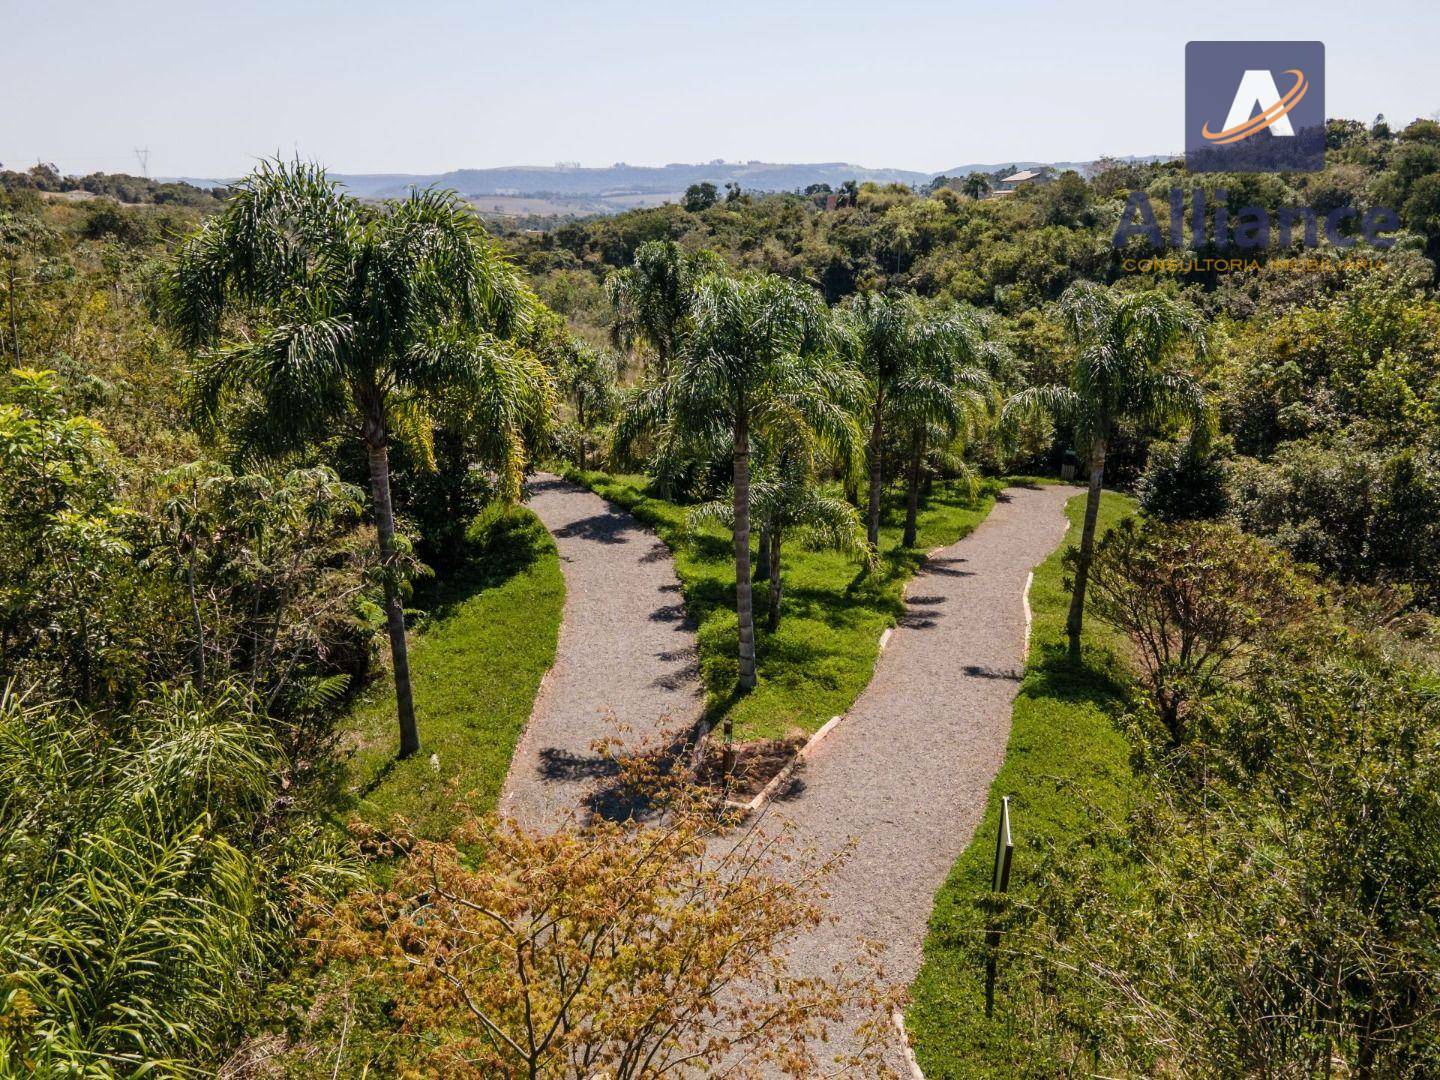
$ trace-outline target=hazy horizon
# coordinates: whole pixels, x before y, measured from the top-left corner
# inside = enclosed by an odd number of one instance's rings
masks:
[[[1182,139],[1183,55],[1186,40],[1245,37],[1323,40],[1327,46],[1327,114],[1368,120],[1380,112],[1400,123],[1440,111],[1440,89],[1430,61],[1440,43],[1440,6],[1397,0],[1357,25],[1353,5],[1328,0],[1303,12],[1228,2],[1143,20],[1117,0],[1078,5],[1053,2],[963,8],[934,0],[904,0],[880,11],[847,1],[778,5],[741,0],[721,8],[682,12],[645,0],[584,4],[563,0],[540,10],[429,0],[402,10],[370,0],[315,2],[298,11],[275,0],[256,0],[242,10],[216,3],[157,0],[118,7],[86,0],[62,7],[0,0],[0,86],[13,107],[0,122],[0,163],[21,169],[44,159],[68,173],[141,170],[135,148],[147,148],[150,175],[216,177],[243,175],[260,156],[299,154],[341,173],[431,173],[494,167],[728,162],[843,163],[930,173],[971,162],[1071,160],[1178,152]]]
[[[847,161],[762,161],[758,159],[733,160],[712,159],[698,161],[578,163],[574,162],[512,162],[487,166],[457,165],[450,168],[429,170],[402,169],[370,170],[347,169],[328,162],[322,162],[329,174],[354,177],[365,176],[430,176],[462,171],[486,171],[516,169],[548,170],[572,167],[584,170],[602,170],[614,167],[661,169],[671,166],[703,167],[718,163],[726,167],[741,167],[752,164],[771,165],[811,166],[841,164],[874,171],[888,170],[939,175],[943,170],[911,168],[903,164]],[[975,164],[987,164],[1001,167],[1027,161],[1062,161],[1087,162],[1097,160],[1101,155],[1071,159],[1040,154],[992,161],[955,161],[946,169]],[[190,179],[212,181],[238,178],[244,174],[240,172],[223,175],[209,175],[191,171],[159,174],[152,168],[150,174],[158,179]],[[1160,156],[1170,152],[1176,157],[1183,157],[1183,150],[1157,151],[1152,154],[1129,154],[1109,155],[1122,158]],[[127,172],[138,175],[133,168],[118,168],[115,172]]]

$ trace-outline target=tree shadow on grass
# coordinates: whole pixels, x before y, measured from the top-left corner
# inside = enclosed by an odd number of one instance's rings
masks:
[[[841,593],[847,604],[863,606],[896,617],[904,611],[904,602],[894,589],[895,582],[911,576],[911,565],[918,565],[918,558],[911,560],[912,553],[898,549],[881,555],[878,565],[873,569],[862,564]]]
[[[691,532],[684,537],[684,543],[694,557],[701,561],[712,562],[731,562],[734,553],[733,542],[730,538],[719,536],[710,532]]]
[[[462,556],[457,566],[441,578],[423,579],[416,588],[414,605],[422,610],[425,623],[442,620],[452,615],[459,606],[481,592],[500,586],[531,567],[540,557],[555,550],[554,542],[539,520],[531,512],[512,508],[483,512],[467,532]]]
[[[779,667],[787,671],[810,673],[828,659],[845,654],[845,650],[835,648],[826,642],[810,635],[784,634],[778,633],[757,641],[757,661],[762,669]]]
[[[849,599],[839,597],[831,590],[793,585],[783,596],[781,627],[788,620],[797,618],[822,623],[833,629],[847,629],[886,615],[894,617],[903,612],[903,604],[870,597]]]
[[[1128,692],[1128,680],[1115,655],[1084,648],[1079,663],[1071,659],[1064,641],[1046,644],[1042,647],[1040,662],[1025,676],[1023,690],[1033,696],[1054,698],[1067,703],[1090,703],[1114,715],[1124,710]]]

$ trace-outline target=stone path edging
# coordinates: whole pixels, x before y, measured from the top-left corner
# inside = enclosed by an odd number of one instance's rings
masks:
[[[808,757],[818,743],[838,724],[844,719],[844,714],[834,716],[808,738],[804,745],[798,749],[793,757],[752,799],[745,801],[726,799],[725,806],[744,815],[756,813],[767,804],[804,759]],[[1034,574],[1032,570],[1027,577],[1022,597],[1025,622],[1025,652],[1028,656],[1031,621],[1029,594]],[[907,580],[902,587],[902,601],[906,598],[910,584],[923,570],[925,562],[946,548],[942,545],[927,553],[916,575]],[[880,636],[878,646],[879,653],[885,650],[892,636],[894,627],[887,627]],[[919,1075],[918,1065],[915,1072]]]

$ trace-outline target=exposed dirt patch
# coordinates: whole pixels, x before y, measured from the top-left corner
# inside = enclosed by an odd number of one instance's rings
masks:
[[[743,801],[754,797],[783,769],[792,762],[808,738],[802,733],[783,738],[758,740],[734,744],[734,768],[727,791],[729,798]],[[723,786],[724,742],[713,737],[707,742],[696,772],[696,781],[701,785],[719,790]]]

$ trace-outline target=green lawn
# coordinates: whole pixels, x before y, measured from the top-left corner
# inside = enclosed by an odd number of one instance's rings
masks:
[[[737,738],[777,737],[797,729],[811,733],[832,717],[847,710],[871,678],[881,633],[903,613],[902,588],[930,549],[952,543],[970,532],[990,512],[998,485],[992,482],[972,499],[956,485],[938,484],[919,516],[916,549],[902,549],[903,506],[888,505],[882,524],[879,565],[872,571],[848,556],[787,545],[783,558],[782,619],[774,635],[764,631],[765,584],[756,582],[758,687],[748,695],[737,696],[737,624],[734,609],[733,547],[728,530],[710,526],[691,534],[686,527],[686,508],[652,496],[645,476],[569,471],[565,475],[629,511],[656,531],[673,552],[687,611],[697,624],[701,666],[711,721],[717,723],[728,713],[734,717]]]
[[[1111,719],[1121,704],[1116,637],[1093,617],[1086,620],[1084,662],[1076,669],[1066,659],[1064,626],[1069,596],[1062,584],[1061,553],[1077,541],[1085,503],[1083,494],[1069,501],[1067,543],[1036,571],[1030,595],[1034,625],[1024,681],[1014,706],[1013,725],[1005,760],[992,787],[985,818],[937,896],[925,947],[925,958],[905,1017],[927,1080],[1029,1075],[1025,1033],[1013,1030],[1007,1021],[1005,976],[1001,968],[994,1020],[984,1018],[982,935],[986,921],[980,904],[989,892],[1001,796],[1010,796],[1015,850],[1011,881],[1011,896],[1027,893],[1026,870],[1036,865],[1042,852],[1082,830],[1089,814],[1122,814],[1132,782],[1127,743]],[[1134,510],[1133,499],[1106,493],[1099,522],[1102,530]]]
[[[482,812],[493,808],[543,675],[553,663],[564,597],[564,583],[553,540],[530,510],[520,508],[484,515],[469,530],[465,560],[459,572],[448,574],[426,601],[427,614],[411,637],[410,664],[423,752],[402,763],[393,759],[397,741],[393,684],[389,677],[376,681],[358,699],[340,725],[350,750],[335,781],[332,805],[340,818],[356,815],[377,824],[402,815],[423,836],[441,838],[458,822],[460,800]]]

